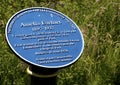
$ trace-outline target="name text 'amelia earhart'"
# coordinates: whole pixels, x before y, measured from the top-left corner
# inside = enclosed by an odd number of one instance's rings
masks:
[[[61,24],[61,21],[47,21],[35,22],[34,21],[29,23],[23,23],[23,21],[20,25],[21,28],[26,27],[39,26],[52,25],[57,25]]]

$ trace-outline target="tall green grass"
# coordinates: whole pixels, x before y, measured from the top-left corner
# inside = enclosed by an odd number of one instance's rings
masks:
[[[24,8],[36,6],[39,7],[47,7],[55,9],[62,12],[63,13],[73,19],[80,28],[83,34],[85,42],[85,47],[82,55],[80,59],[74,64],[69,67],[62,69],[58,74],[57,79],[58,77],[57,84],[60,85],[120,85],[120,1],[118,0],[55,0],[29,0],[31,1],[25,0],[1,0],[0,3],[0,85],[30,85],[30,79],[29,75],[26,74],[26,68],[28,65],[24,63],[15,56],[8,46],[5,37],[5,32],[4,34],[6,24],[9,18],[15,13],[20,10]]]

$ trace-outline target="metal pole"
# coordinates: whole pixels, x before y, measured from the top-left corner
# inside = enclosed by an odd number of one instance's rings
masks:
[[[57,85],[56,79],[56,75],[55,77],[45,78],[40,78],[32,76],[31,77],[31,85]]]
[[[27,73],[31,75],[31,85],[57,85],[57,77],[58,69],[55,69],[43,68],[35,66],[31,66],[27,68]]]

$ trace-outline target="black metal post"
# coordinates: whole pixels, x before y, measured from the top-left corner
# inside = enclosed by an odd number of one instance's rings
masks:
[[[42,68],[35,66],[29,66],[31,67],[27,68],[27,73],[31,75],[31,85],[57,85],[57,75],[58,69],[52,69],[46,68]]]
[[[57,85],[56,79],[56,75],[55,77],[45,78],[40,78],[33,76],[31,76],[31,85]]]

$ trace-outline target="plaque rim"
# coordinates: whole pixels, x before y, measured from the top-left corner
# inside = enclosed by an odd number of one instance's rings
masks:
[[[61,12],[51,8],[43,7],[28,7],[30,8],[26,8],[19,11],[12,15],[9,19],[6,25],[5,30],[5,35],[7,42],[8,45],[13,52],[13,53],[17,55],[18,57],[19,58],[29,64],[34,65],[39,67],[48,68],[57,68],[55,69],[59,68],[63,68],[69,66],[77,61],[80,57],[83,52],[84,46],[84,40],[83,35],[80,29],[76,23],[70,18],[66,15]],[[11,22],[12,19],[17,15],[25,11],[30,10],[32,9],[43,9],[50,10],[54,12],[59,13],[61,15],[65,16],[65,18],[68,18],[73,24],[74,22],[74,24],[77,28],[79,31],[81,36],[82,44],[81,50],[78,56],[76,56],[76,58],[70,62],[66,64],[57,66],[48,66],[37,64],[33,62],[32,62],[29,60],[20,55],[13,47],[10,43],[8,37],[8,27]]]

